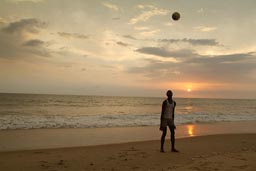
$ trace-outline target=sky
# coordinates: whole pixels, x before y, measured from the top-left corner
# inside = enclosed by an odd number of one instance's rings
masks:
[[[195,98],[256,98],[256,19],[255,0],[162,0],[34,0],[0,0],[0,93],[33,93],[121,96],[143,96],[164,97],[166,90],[171,89],[176,97]],[[172,12],[180,12],[181,17],[177,22],[171,19]]]

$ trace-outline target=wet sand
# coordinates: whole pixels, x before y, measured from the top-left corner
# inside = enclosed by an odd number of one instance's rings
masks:
[[[88,146],[110,144],[144,141],[153,140],[160,140],[161,132],[159,131],[159,127],[131,127],[127,128],[103,128],[73,129],[44,129],[22,130],[4,130],[0,131],[0,151],[32,150],[33,149],[61,148],[66,147],[75,147]],[[207,124],[197,124],[183,125],[177,126],[176,135],[177,138],[196,136],[209,135],[219,134],[248,133],[256,133],[256,121],[241,121],[237,122],[227,122]],[[169,135],[166,136],[169,138]]]

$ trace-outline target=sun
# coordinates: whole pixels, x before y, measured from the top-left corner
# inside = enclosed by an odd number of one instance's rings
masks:
[[[188,87],[187,92],[191,92],[191,89],[189,88]]]

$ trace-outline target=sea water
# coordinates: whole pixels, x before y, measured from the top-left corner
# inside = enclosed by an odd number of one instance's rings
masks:
[[[0,130],[13,129],[24,129],[47,128],[97,128],[120,127],[130,127],[155,126],[159,125],[160,119],[161,107],[162,103],[165,98],[147,97],[122,97],[100,96],[57,95],[22,94],[10,94],[0,93]],[[199,123],[211,123],[220,122],[245,121],[256,120],[256,100],[250,99],[208,99],[186,98],[174,98],[177,104],[175,115],[175,121],[176,125]]]

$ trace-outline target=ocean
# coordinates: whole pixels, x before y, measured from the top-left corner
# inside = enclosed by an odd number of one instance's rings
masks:
[[[155,126],[159,125],[160,119],[161,106],[162,102],[165,98],[147,97],[122,97],[100,96],[57,95],[22,94],[12,94],[0,93],[0,130],[25,129],[35,129],[39,128],[43,129],[50,128],[97,128],[120,127],[134,127]],[[230,122],[235,121],[245,121],[256,120],[256,100],[250,99],[208,99],[186,98],[174,98],[177,103],[175,114],[175,121],[176,125],[200,123]]]

